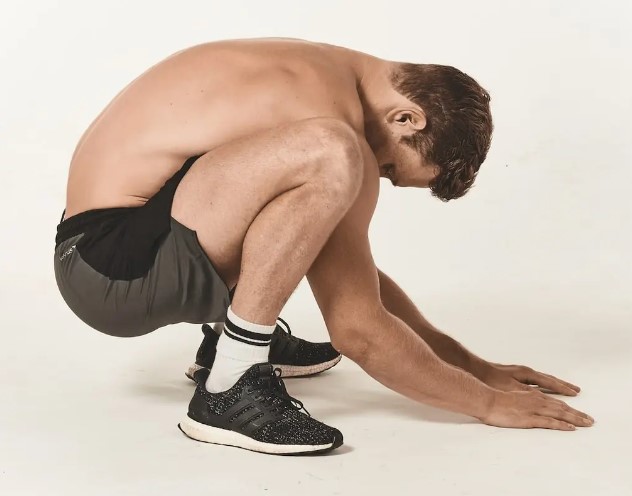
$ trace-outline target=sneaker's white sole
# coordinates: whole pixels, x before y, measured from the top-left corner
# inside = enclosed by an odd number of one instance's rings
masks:
[[[192,439],[204,442],[241,448],[262,453],[282,455],[293,454],[303,454],[321,452],[329,450],[333,448],[334,442],[328,444],[318,445],[284,445],[261,442],[239,433],[232,431],[206,425],[198,422],[187,416],[177,425],[183,433]]]
[[[282,375],[283,378],[292,377],[299,377],[312,375],[320,373],[333,367],[340,362],[342,356],[339,356],[329,361],[309,366],[278,365],[273,364],[273,367],[281,369]],[[195,363],[190,366],[185,374],[188,378],[193,380],[194,373],[205,367],[203,367]]]

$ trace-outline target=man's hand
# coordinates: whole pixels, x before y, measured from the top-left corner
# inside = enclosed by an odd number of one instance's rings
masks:
[[[551,397],[531,387],[530,391],[508,392],[500,392],[495,395],[494,402],[488,413],[479,418],[486,424],[500,427],[523,428],[543,428],[568,431],[575,430],[575,426],[584,427],[591,427],[595,421],[590,416],[571,407],[560,400]]]
[[[443,333],[427,321],[412,301],[392,279],[378,269],[380,298],[386,311],[382,318],[374,317],[370,323],[360,327],[364,331],[351,338],[354,342],[366,337],[366,329],[379,329],[374,346],[367,346],[356,360],[371,376],[386,386],[419,401],[476,417],[486,424],[504,427],[574,430],[575,426],[590,427],[594,421],[591,417],[544,393],[529,385],[536,385],[555,393],[576,396],[580,388],[550,375],[520,365],[503,365],[485,360],[472,353],[454,339]],[[411,338],[410,330],[420,338],[420,342]],[[364,311],[356,313],[361,316],[371,312]],[[424,377],[421,381],[413,380],[417,377]],[[334,277],[340,277],[338,269]],[[391,366],[397,362],[399,367]]]
[[[489,386],[502,391],[530,391],[534,389],[531,385],[537,386],[553,393],[561,394],[567,396],[576,396],[580,391],[579,387],[548,374],[536,371],[526,366],[514,365],[504,365],[496,363],[487,362],[488,366],[482,375],[481,379]]]

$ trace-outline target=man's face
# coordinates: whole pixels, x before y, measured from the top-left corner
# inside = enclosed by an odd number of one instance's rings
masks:
[[[398,129],[393,129],[388,125],[372,130],[367,135],[367,139],[375,155],[380,168],[380,176],[388,178],[394,186],[403,187],[410,187],[427,188],[437,172],[436,168],[425,162],[418,151],[414,149],[403,141]]]

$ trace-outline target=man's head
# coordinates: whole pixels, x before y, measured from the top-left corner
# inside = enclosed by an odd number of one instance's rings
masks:
[[[461,197],[467,192],[473,183],[480,166],[485,159],[490,145],[493,127],[489,103],[490,96],[475,80],[453,67],[423,64],[393,63],[390,67],[389,77],[391,89],[381,92],[380,102],[373,105],[372,116],[366,123],[367,138],[376,156],[382,175],[389,178],[397,186],[430,187],[434,195],[444,201]]]

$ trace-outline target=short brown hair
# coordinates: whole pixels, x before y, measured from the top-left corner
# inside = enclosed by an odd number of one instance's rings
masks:
[[[491,141],[493,126],[489,102],[491,97],[473,78],[453,67],[438,65],[401,63],[392,75],[392,82],[394,89],[421,107],[426,115],[427,123],[425,128],[410,136],[403,137],[402,141],[420,152],[425,159],[438,168],[439,172],[430,184],[433,195],[444,201],[458,198],[464,195],[471,187],[481,164],[485,160]]]

